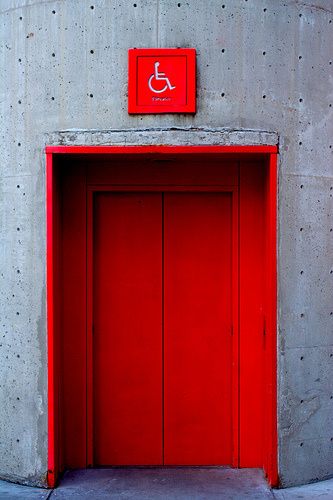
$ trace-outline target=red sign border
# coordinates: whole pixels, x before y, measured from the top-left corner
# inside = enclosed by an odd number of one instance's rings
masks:
[[[128,49],[128,114],[135,114],[188,113],[194,114],[196,111],[196,49],[192,48],[151,48],[147,49],[135,48]],[[159,107],[157,104],[153,105],[139,105],[137,102],[137,90],[138,86],[137,71],[137,61],[139,56],[180,56],[178,55],[186,56],[187,60],[186,76],[187,80],[187,94],[186,105],[173,104],[165,105]]]

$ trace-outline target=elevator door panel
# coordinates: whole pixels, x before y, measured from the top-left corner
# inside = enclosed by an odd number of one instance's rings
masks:
[[[94,213],[94,295],[93,302],[94,314],[93,357],[94,415],[94,465],[159,465],[163,463],[162,450],[162,200],[161,194],[142,194],[107,193],[96,195]]]
[[[164,409],[164,464],[169,465],[214,465],[231,464],[232,452],[231,368],[232,364],[231,319],[232,250],[231,241],[232,200],[231,194],[213,193],[200,193],[192,194],[166,193],[164,208]]]
[[[213,193],[107,194],[96,195],[94,214],[94,337],[93,341],[94,389],[94,465],[226,465],[231,463],[232,426],[231,421],[231,283],[232,279],[231,238],[232,201],[231,194]]]

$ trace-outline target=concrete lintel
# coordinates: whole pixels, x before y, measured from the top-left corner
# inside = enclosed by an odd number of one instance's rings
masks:
[[[72,129],[54,132],[47,134],[45,140],[45,144],[50,145],[117,145],[228,145],[232,146],[251,145],[257,145],[268,146],[277,145],[279,140],[278,134],[274,132],[262,130],[217,128],[189,128],[174,127],[163,129],[163,128],[95,130]]]

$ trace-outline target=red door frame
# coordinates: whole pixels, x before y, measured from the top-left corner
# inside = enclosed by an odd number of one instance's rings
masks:
[[[57,200],[55,195],[56,185],[56,169],[54,165],[54,158],[64,154],[96,155],[103,154],[113,155],[126,154],[146,155],[153,154],[157,155],[170,154],[197,154],[214,155],[219,154],[234,155],[238,157],[253,155],[259,155],[267,159],[267,167],[268,171],[266,188],[267,236],[267,244],[265,269],[267,278],[266,285],[266,351],[269,368],[266,373],[267,381],[266,400],[267,439],[264,466],[270,485],[278,485],[277,454],[277,399],[276,395],[277,385],[276,377],[277,363],[276,359],[277,299],[277,159],[278,150],[276,146],[47,146],[46,151],[46,183],[47,261],[47,324],[48,348],[48,487],[56,486],[58,471],[57,459],[58,451],[57,435],[58,403],[58,391],[57,387],[58,375],[55,360],[57,346],[55,336],[56,309],[57,267],[55,245]],[[233,440],[237,444],[238,434],[236,431]],[[237,343],[234,344],[234,351],[237,357]],[[238,458],[236,455],[233,463],[236,467]]]

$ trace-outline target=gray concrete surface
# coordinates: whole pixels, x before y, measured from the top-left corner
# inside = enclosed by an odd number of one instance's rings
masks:
[[[0,480],[0,500],[15,500],[19,499],[24,500],[47,500],[50,496],[53,490],[49,490],[27,486],[24,486]]]
[[[274,145],[278,144],[279,138],[276,132],[260,130],[223,128],[215,127],[213,130],[208,127],[172,127],[172,129],[166,129],[150,128],[146,129],[106,130],[78,130],[74,129],[67,131],[59,131],[47,134],[46,139],[47,144],[52,145],[61,145],[65,146],[74,145],[118,145],[125,146],[145,144],[156,145],[164,144],[173,145],[242,145],[246,144],[257,145]]]
[[[319,498],[323,498],[329,500],[333,500],[333,480],[320,481],[316,483],[295,487],[277,490],[273,490],[273,495],[276,500],[296,500],[301,499],[310,500]]]
[[[37,500],[60,499],[79,499],[83,498],[99,500],[112,498],[156,500],[161,499],[177,500],[186,499],[228,499],[232,500],[253,499],[258,500],[262,499],[291,500],[303,499],[308,500],[319,498],[333,499],[333,479],[303,486],[274,490],[269,489],[261,470],[255,469],[248,469],[238,470],[225,468],[215,469],[203,468],[183,469],[179,468],[169,469],[132,469],[102,469],[74,471],[67,472],[56,490],[48,490],[19,485],[0,480],[0,499],[8,500],[25,499]]]
[[[139,141],[149,144],[155,128],[258,130],[276,132],[280,138],[279,183],[279,344],[278,364],[279,472],[283,486],[293,485],[328,477],[333,474],[333,395],[330,381],[333,376],[333,261],[333,72],[332,57],[333,35],[333,0],[209,0],[139,0],[135,2],[100,0],[0,0],[0,133],[1,140],[0,189],[0,302],[0,476],[31,485],[45,485],[47,466],[47,412],[45,274],[45,168],[43,150],[50,133],[75,129],[113,130],[142,129],[148,131]],[[198,111],[195,116],[175,115],[127,116],[127,48],[134,47],[195,47],[197,51],[198,75]]]
[[[272,499],[272,494],[265,481],[262,471],[253,469],[234,470],[236,469],[199,468],[133,469],[114,469],[75,471],[67,472],[60,486],[51,495],[51,500],[84,499],[123,499],[149,500],[180,500],[228,499],[232,500],[255,499]]]

